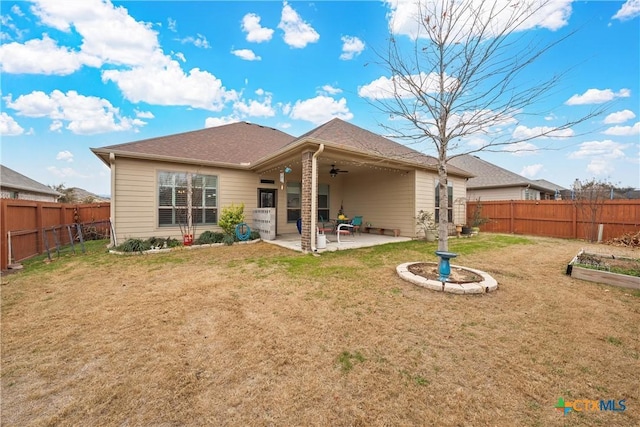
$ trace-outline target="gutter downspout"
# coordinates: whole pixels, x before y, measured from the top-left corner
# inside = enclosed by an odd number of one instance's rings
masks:
[[[321,143],[317,151],[313,154],[312,161],[312,169],[311,202],[311,248],[313,252],[317,252],[316,242],[317,238],[317,183],[318,179],[317,174],[317,158],[324,150],[325,146]]]
[[[110,243],[112,247],[117,245],[117,239],[115,223],[115,197],[116,193],[115,189],[116,177],[116,172],[115,155],[112,151],[109,154],[110,174],[111,173],[110,177],[111,179],[110,188],[111,192],[110,209],[111,235]]]

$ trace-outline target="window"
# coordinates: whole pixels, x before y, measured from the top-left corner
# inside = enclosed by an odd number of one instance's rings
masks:
[[[447,188],[448,196],[448,212],[447,219],[449,223],[453,223],[453,188],[450,183]],[[438,183],[436,183],[435,190],[435,220],[437,224],[439,221],[440,207],[439,209],[440,201],[439,188]]]
[[[296,222],[301,216],[301,183],[287,183],[287,222]]]
[[[325,220],[330,220],[329,201],[329,184],[318,184],[317,212],[318,218],[322,218]]]
[[[538,198],[538,192],[529,188],[526,188],[524,194],[525,200],[537,200]]]
[[[182,224],[186,224],[189,211],[191,212],[193,224],[217,224],[217,176],[194,174],[189,173],[159,172],[158,177],[158,226],[170,226]],[[188,206],[189,192],[191,190],[191,206]]]

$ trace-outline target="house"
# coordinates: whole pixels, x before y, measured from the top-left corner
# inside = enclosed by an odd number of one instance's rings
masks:
[[[0,165],[0,197],[4,199],[12,199],[29,200],[45,202],[57,202],[61,194],[47,186],[17,172],[5,166]]]
[[[436,210],[437,163],[435,159],[339,119],[334,119],[297,138],[272,128],[244,122],[128,143],[91,149],[111,170],[111,217],[117,242],[133,237],[144,238],[156,236],[181,237],[179,208],[187,204],[187,194],[191,194],[197,233],[207,230],[218,230],[217,221],[220,210],[232,204],[244,203],[246,222],[251,226],[263,207],[276,211],[272,222],[276,235],[298,233],[297,222],[301,218],[301,246],[304,251],[313,251],[317,234],[309,232],[316,229],[319,219],[336,218],[341,210],[348,216],[362,215],[365,223],[380,227],[399,229],[402,236],[414,237],[416,233],[415,215],[421,210]],[[449,201],[466,195],[465,183],[472,175],[455,167],[449,167]],[[451,206],[448,213],[449,220],[466,217],[466,211],[455,212]]]
[[[479,199],[484,201],[507,200],[554,200],[564,188],[545,180],[531,180],[515,173],[483,160],[473,155],[466,154],[451,159],[448,164],[467,171],[474,175],[467,183],[467,199],[471,201]]]

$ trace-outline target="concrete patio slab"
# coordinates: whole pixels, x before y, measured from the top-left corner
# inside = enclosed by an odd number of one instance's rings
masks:
[[[374,234],[369,234],[365,233],[346,236],[340,236],[340,243],[335,234],[326,234],[327,240],[326,248],[316,250],[315,252],[319,253],[358,248],[375,246],[384,244],[408,241],[413,239],[406,237],[397,237]],[[291,234],[284,234],[276,236],[276,240],[264,240],[265,242],[297,251],[301,251],[301,234],[293,233]]]

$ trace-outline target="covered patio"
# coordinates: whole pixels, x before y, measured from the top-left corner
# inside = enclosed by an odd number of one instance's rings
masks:
[[[327,242],[325,248],[318,248],[313,252],[319,253],[375,246],[385,244],[409,241],[413,239],[407,237],[399,236],[397,237],[386,235],[363,233],[356,233],[352,235],[346,235],[340,236],[339,243],[337,234],[326,234]],[[283,247],[291,250],[305,252],[302,247],[301,236],[299,233],[288,233],[286,234],[278,235],[275,240],[265,240],[265,242]]]

